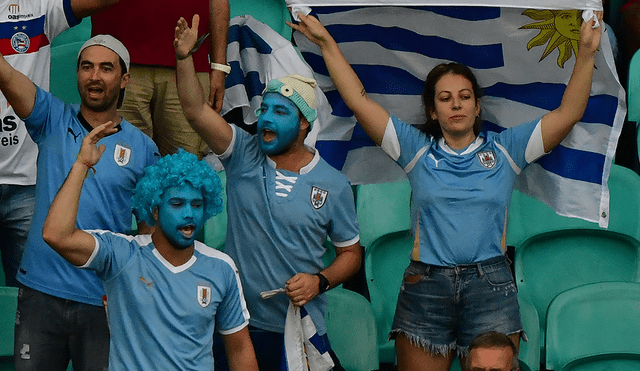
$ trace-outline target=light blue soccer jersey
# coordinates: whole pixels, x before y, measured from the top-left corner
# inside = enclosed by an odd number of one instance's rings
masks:
[[[50,206],[57,192],[65,180],[77,157],[83,138],[92,130],[88,123],[82,123],[78,117],[79,106],[66,104],[38,87],[35,105],[30,116],[24,120],[29,133],[39,148],[37,163],[38,179],[36,186],[36,206],[17,279],[28,287],[53,296],[98,306],[102,305],[103,290],[101,281],[91,272],[76,269],[46,244],[42,238],[42,228]],[[137,181],[144,175],[144,168],[155,163],[159,157],[157,147],[149,137],[123,119],[120,125],[121,131],[102,139],[99,143],[105,144],[106,149],[100,160],[95,166],[96,174],[90,171],[83,187],[76,224],[79,229],[105,229],[126,233],[131,227],[130,200]]]
[[[323,245],[328,235],[336,247],[348,246],[360,241],[352,189],[346,177],[325,162],[315,150],[314,159],[297,173],[276,169],[274,164],[260,149],[257,138],[232,125],[234,138],[228,149],[220,158],[227,172],[228,222],[225,250],[238,264],[251,317],[251,325],[265,330],[283,333],[289,298],[282,293],[264,301],[260,296],[260,292],[284,287],[287,280],[300,272],[314,274],[324,269],[323,258],[325,251]],[[326,304],[325,295],[320,295],[304,306],[312,318],[320,335],[326,334],[324,315]]]
[[[527,165],[544,154],[539,120],[511,128],[499,133],[481,133],[475,141],[462,151],[458,152],[449,147],[442,138],[436,140],[391,115],[381,147],[406,171],[412,188],[412,222],[416,243],[412,252],[412,260],[440,266],[449,266],[474,263],[502,255],[501,240],[505,225],[506,215],[516,177]]]
[[[111,332],[109,363],[109,371],[148,370],[176,370],[213,371],[213,332],[232,334],[248,326],[249,315],[243,297],[242,288],[235,264],[229,256],[196,241],[194,254],[186,264],[176,267],[164,259],[152,243],[151,235],[128,236],[105,231],[90,231],[95,238],[96,244],[93,254],[83,267],[93,271],[103,280],[107,299],[108,316]]]

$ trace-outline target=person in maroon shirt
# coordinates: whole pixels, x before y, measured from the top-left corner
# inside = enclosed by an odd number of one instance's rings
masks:
[[[119,3],[106,11],[92,16],[92,34],[110,34],[122,41],[131,54],[131,82],[128,87],[123,105],[118,111],[121,115],[148,135],[156,142],[162,156],[177,152],[178,148],[182,148],[197,155],[201,158],[209,151],[206,145],[190,126],[184,116],[178,99],[175,78],[176,59],[172,43],[173,31],[179,18],[191,19],[194,14],[199,14],[203,20],[200,26],[199,34],[211,33],[199,49],[193,53],[194,62],[198,77],[208,96],[208,102],[217,112],[221,111],[225,85],[225,76],[231,71],[226,61],[226,53],[229,18],[229,7],[228,0],[183,0],[179,1],[167,0],[128,0]]]

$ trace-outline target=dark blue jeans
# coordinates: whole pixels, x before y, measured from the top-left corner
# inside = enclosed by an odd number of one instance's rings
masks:
[[[16,287],[20,284],[16,279],[16,274],[19,268],[34,210],[35,200],[35,186],[27,186],[0,184],[0,237],[0,255],[2,259],[2,264],[5,275],[5,285]]]
[[[16,371],[65,371],[71,359],[74,371],[104,371],[108,370],[109,332],[105,309],[100,307],[54,297],[21,285],[18,294],[18,305],[15,330],[14,359]]]

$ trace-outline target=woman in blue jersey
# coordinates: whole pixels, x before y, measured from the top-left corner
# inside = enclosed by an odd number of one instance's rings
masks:
[[[415,243],[399,297],[391,335],[395,340],[399,370],[448,370],[455,356],[466,357],[471,340],[480,333],[494,331],[508,334],[517,345],[524,334],[520,318],[515,285],[502,249],[507,207],[516,177],[522,169],[557,146],[582,117],[589,97],[594,65],[594,58],[600,39],[601,27],[593,28],[595,19],[583,23],[580,33],[580,46],[573,71],[559,107],[535,121],[516,126],[499,133],[480,132],[480,91],[474,74],[464,65],[453,63],[439,65],[429,73],[424,87],[423,100],[428,121],[423,132],[403,122],[368,97],[363,85],[340,51],[337,44],[325,28],[312,16],[300,15],[301,23],[288,25],[302,33],[319,46],[332,80],[344,101],[372,140],[404,169],[412,186],[413,196],[412,220]]]

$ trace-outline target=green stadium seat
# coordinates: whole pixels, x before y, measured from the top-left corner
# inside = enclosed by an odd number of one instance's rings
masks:
[[[404,231],[391,233],[380,237],[373,242],[370,247],[365,250],[365,271],[370,298],[376,322],[380,362],[395,364],[395,341],[388,341],[388,336],[391,328],[404,271],[408,267],[410,260],[410,255],[413,245],[413,239],[408,229]]]
[[[362,246],[366,249],[379,237],[389,233],[406,230],[411,228],[410,204],[411,194],[411,187],[408,180],[405,181],[375,184],[365,184],[357,186],[356,195],[356,208],[360,230],[360,241]]]
[[[634,282],[640,278],[640,242],[630,236],[605,230],[593,229],[572,229],[545,233],[529,238],[515,252],[515,272],[520,298],[524,298],[532,303],[539,316],[540,332],[544,333],[547,309],[552,300],[559,294],[570,289],[591,283],[615,281]]]
[[[78,52],[85,41],[81,41],[61,45],[51,48],[50,90],[51,93],[62,100],[67,103],[76,104],[80,104],[80,96],[78,92],[77,81],[77,60]]]
[[[601,229],[598,224],[575,218],[571,218],[557,215],[550,207],[538,200],[525,195],[518,191],[513,191],[508,219],[507,238],[507,245],[518,247],[527,239],[538,234],[552,231],[570,229]],[[610,220],[608,230],[628,235],[640,240],[640,197],[628,197],[632,194],[640,195],[640,176],[630,169],[615,164],[612,165],[608,182],[610,197]]]
[[[223,196],[222,194],[223,202],[223,211],[207,220],[202,230],[201,235],[196,238],[203,242],[208,246],[221,251],[224,251],[224,246],[226,237],[227,219],[227,208],[226,185],[226,173],[223,169],[218,174],[222,183]]]
[[[326,312],[327,333],[332,348],[346,371],[366,371],[377,370],[379,366],[378,357],[377,336],[374,318],[370,303],[361,295],[352,291],[340,288],[335,288],[326,292],[328,302]]]
[[[7,370],[13,370],[14,338],[14,331],[16,315],[17,304],[18,288],[12,287],[0,287],[0,371]]]
[[[290,20],[290,15],[286,5],[285,0],[268,0],[256,1],[234,0],[229,0],[230,10],[230,17],[232,18],[237,16],[250,15],[254,18],[266,24],[289,41],[291,39],[292,29],[286,25],[285,21]]]
[[[636,51],[630,62],[629,66],[627,98],[628,111],[627,118],[630,122],[640,123],[640,50]]]
[[[538,313],[532,303],[519,295],[518,299],[520,308],[520,312],[523,328],[528,338],[528,342],[520,341],[519,355],[521,371],[539,371],[540,367],[540,329]]]
[[[86,17],[77,25],[71,28],[64,31],[54,38],[50,46],[55,47],[71,43],[80,42],[84,43],[86,41],[91,37],[91,28],[92,26],[90,17]]]
[[[640,342],[637,337],[640,332],[640,284],[627,282],[608,282],[587,285],[568,290],[558,295],[550,304],[547,317],[547,327],[546,368],[558,371],[640,370]]]

